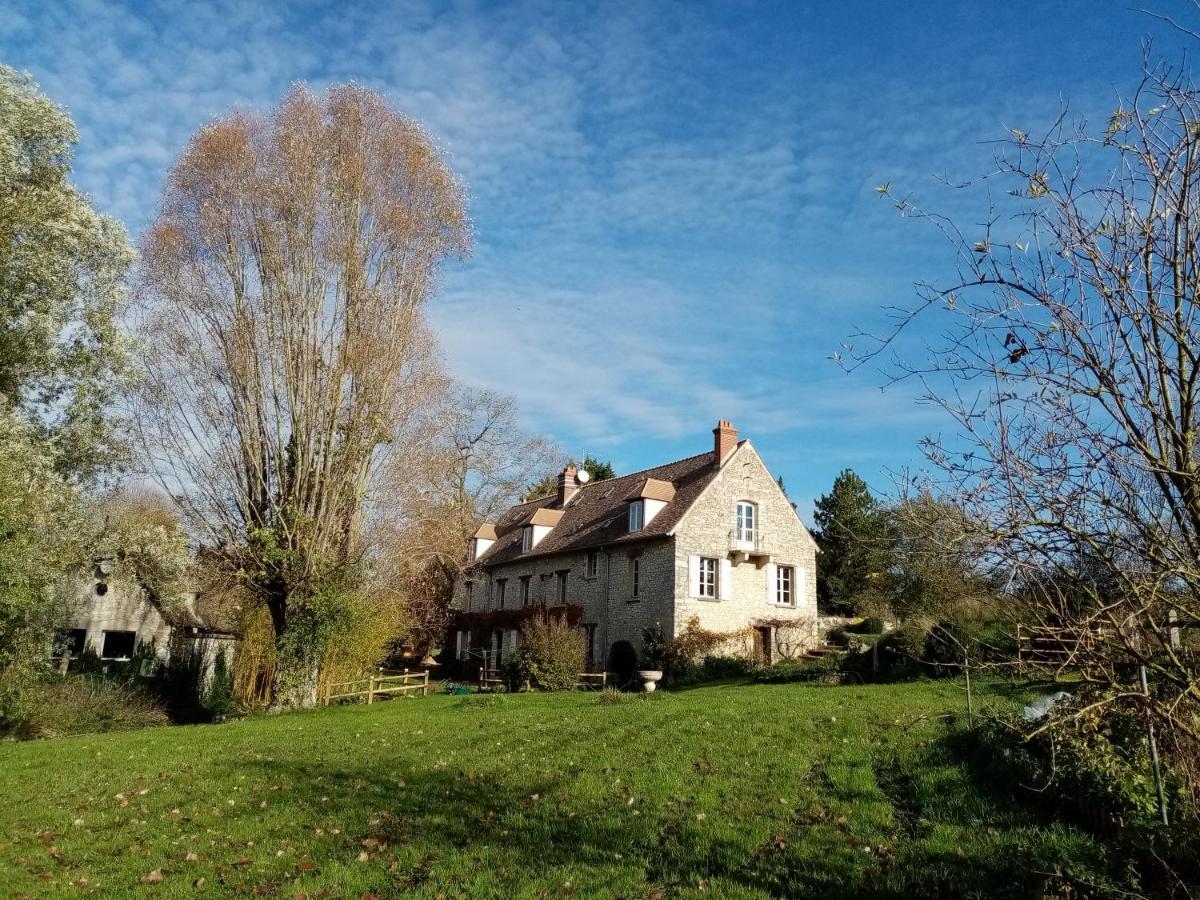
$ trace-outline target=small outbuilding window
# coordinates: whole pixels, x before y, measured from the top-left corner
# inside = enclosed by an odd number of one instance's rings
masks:
[[[86,643],[86,629],[60,629],[56,634],[54,646],[54,656],[59,659],[64,653],[70,658],[78,657],[83,651]]]
[[[128,660],[132,658],[135,649],[136,639],[136,631],[104,631],[101,655],[101,659],[112,660]]]

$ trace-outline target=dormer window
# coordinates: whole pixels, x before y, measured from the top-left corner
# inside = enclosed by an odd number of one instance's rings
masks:
[[[644,500],[638,499],[630,502],[628,516],[628,529],[631,534],[642,530],[644,523]]]
[[[533,526],[525,526],[522,531],[522,552],[528,552],[532,549],[533,543]]]

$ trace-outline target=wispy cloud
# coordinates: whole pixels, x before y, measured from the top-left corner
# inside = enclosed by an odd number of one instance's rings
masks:
[[[197,127],[234,107],[269,107],[298,79],[315,87],[352,78],[376,88],[431,129],[470,188],[478,244],[471,259],[447,272],[433,314],[449,366],[465,380],[518,395],[528,424],[577,449],[596,446],[628,468],[652,463],[665,454],[701,450],[711,419],[734,418],[809,495],[848,459],[874,468],[911,452],[915,439],[941,423],[906,387],[880,394],[874,373],[845,376],[827,358],[857,325],[879,325],[879,306],[908,299],[911,283],[946,264],[932,236],[904,222],[871,189],[884,180],[925,190],[939,171],[958,177],[986,169],[991,150],[980,141],[1054,115],[1063,86],[1102,106],[1110,96],[1090,60],[1057,62],[1053,39],[980,28],[969,5],[919,17],[875,6],[818,10],[787,6],[675,3],[449,5],[431,2],[293,4],[11,0],[0,20],[0,47],[9,63],[31,69],[49,93],[69,107],[83,131],[76,176],[100,206],[140,230],[151,219],[169,165]]]

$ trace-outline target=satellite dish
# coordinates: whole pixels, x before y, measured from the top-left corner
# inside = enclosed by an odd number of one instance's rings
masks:
[[[577,480],[581,483],[587,483],[590,479],[590,474],[584,469],[580,469],[576,475]]]

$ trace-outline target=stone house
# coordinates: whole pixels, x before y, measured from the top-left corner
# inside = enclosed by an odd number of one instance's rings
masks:
[[[209,667],[222,649],[231,663],[236,638],[223,612],[194,592],[185,591],[168,603],[149,596],[134,579],[124,574],[119,563],[108,559],[96,560],[91,570],[74,573],[64,580],[63,593],[66,599],[54,647],[55,659],[64,667],[90,647],[104,664],[129,662],[141,646],[153,647],[153,657],[165,664],[173,652],[204,652]]]
[[[471,542],[471,562],[454,598],[457,614],[451,630],[456,659],[485,658],[490,665],[518,643],[521,620],[541,610],[557,611],[584,632],[588,654],[588,671],[622,671],[641,650],[644,628],[658,625],[667,636],[677,635],[695,618],[703,628],[728,634],[727,652],[754,656],[768,662],[817,640],[815,541],[749,440],[741,440],[728,420],[715,427],[712,451],[619,477],[588,483],[585,475],[568,466],[559,477],[557,493],[517,504],[492,523],[482,525]]]

